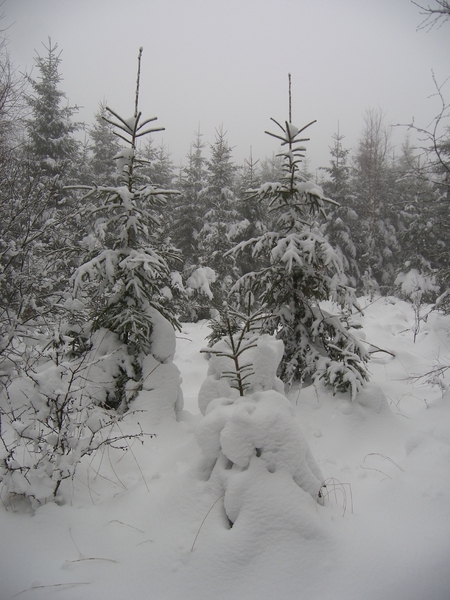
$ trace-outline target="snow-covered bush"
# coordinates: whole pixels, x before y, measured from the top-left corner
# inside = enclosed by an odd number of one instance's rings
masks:
[[[267,390],[236,398],[219,398],[209,404],[205,417],[199,424],[196,435],[205,460],[203,466],[206,476],[212,479],[222,487],[225,511],[231,523],[235,523],[237,519],[248,489],[253,486],[255,479],[265,478],[270,488],[270,474],[281,473],[287,475],[304,491],[317,501],[320,497],[320,491],[324,478],[300,430],[294,421],[293,408],[287,397],[273,390]],[[255,504],[262,499],[254,498]],[[283,487],[278,492],[283,495]]]
[[[83,458],[106,445],[128,449],[127,439],[141,438],[145,435],[141,430],[138,434],[123,435],[119,423],[125,418],[100,408],[98,394],[104,381],[95,370],[104,375],[108,371],[110,353],[89,364],[87,354],[79,361],[47,362],[10,381],[0,394],[0,495],[6,504],[14,496],[26,497],[35,506],[55,499],[63,480],[74,477],[77,467]],[[111,342],[108,347],[113,351]]]
[[[199,291],[206,295],[210,300],[214,297],[210,288],[211,284],[215,282],[216,278],[215,272],[210,267],[197,267],[192,272],[186,281],[186,289],[189,296],[191,296],[197,291]]]
[[[235,345],[229,341],[237,336],[231,334],[228,339],[218,342],[210,349],[212,353],[209,374],[199,393],[199,405],[204,416],[196,430],[197,441],[203,453],[202,474],[223,492],[225,512],[231,525],[235,523],[245,504],[245,511],[265,501],[261,494],[276,485],[281,496],[286,490],[286,486],[293,482],[314,499],[319,500],[323,477],[295,420],[293,406],[282,392],[283,384],[276,376],[277,368],[283,354],[283,343],[272,336],[266,335],[247,338],[241,354]],[[238,385],[239,366],[235,365],[235,357],[241,358],[246,372],[245,388]],[[275,472],[278,477],[270,479]]]
[[[240,278],[234,289],[251,290],[265,307],[269,316],[265,321],[264,330],[268,333],[275,333],[284,343],[284,354],[278,374],[287,385],[311,377],[320,377],[339,391],[349,390],[353,397],[368,378],[367,366],[368,354],[346,325],[346,321],[321,310],[320,303],[330,300],[342,310],[351,311],[357,304],[353,289],[348,286],[341,255],[335,251],[324,236],[316,218],[319,214],[323,216],[326,203],[337,204],[324,196],[322,189],[302,176],[299,169],[305,147],[297,145],[305,140],[298,137],[310,124],[300,130],[287,121],[284,127],[275,121],[282,131],[279,135],[271,134],[282,142],[281,156],[283,160],[284,176],[280,182],[269,182],[250,192],[260,200],[268,202],[270,211],[277,215],[273,230],[265,232],[258,237],[240,243],[232,251],[237,254],[251,247],[254,257],[265,257],[264,266]]]
[[[211,308],[213,297],[213,293],[211,287],[217,279],[216,274],[214,270],[209,267],[201,265],[190,265],[184,269],[183,275],[185,279],[184,288],[185,291],[183,299],[180,305],[180,320],[186,322],[196,322],[202,319],[207,319],[211,317]]]
[[[429,264],[425,264],[426,270],[420,272],[417,268],[412,268],[407,271],[401,271],[397,276],[395,282],[400,296],[408,300],[412,303],[415,319],[413,329],[414,343],[420,330],[420,323],[425,320],[427,315],[422,315],[422,310],[426,302],[431,300],[439,291],[439,286]]]

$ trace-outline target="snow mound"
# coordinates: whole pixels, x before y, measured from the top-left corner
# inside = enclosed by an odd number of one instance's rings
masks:
[[[158,311],[152,307],[148,307],[147,312],[152,321],[151,350],[154,357],[163,363],[172,361],[176,350],[176,338],[174,329],[170,322]]]
[[[372,382],[366,382],[362,390],[357,393],[356,400],[361,406],[374,410],[377,414],[386,411],[390,412],[389,404],[385,395],[380,386]]]
[[[213,295],[209,286],[216,281],[216,274],[211,268],[207,267],[199,267],[193,272],[186,282],[186,289],[189,296],[191,296],[195,290],[199,290],[206,295],[209,299],[213,299]]]
[[[238,517],[244,495],[242,490],[254,485],[253,477],[269,477],[275,473],[284,473],[303,490],[317,500],[324,478],[310,451],[307,443],[293,418],[294,414],[292,405],[287,398],[274,390],[259,391],[235,400],[228,398],[216,399],[209,404],[206,415],[198,425],[196,433],[198,443],[210,469],[209,475],[218,479],[225,493],[225,510],[230,521],[234,523]],[[285,493],[280,488],[280,494]]]
[[[180,372],[177,366],[171,362],[165,363],[160,363],[152,354],[145,357],[143,365],[143,388],[140,392],[136,400],[132,402],[131,410],[142,410],[150,416],[153,424],[161,422],[167,418],[172,419],[183,409],[183,397],[181,389],[181,379]]]

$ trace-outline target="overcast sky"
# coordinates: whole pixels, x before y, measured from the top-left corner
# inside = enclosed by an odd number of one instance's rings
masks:
[[[270,117],[283,121],[288,118],[288,72],[292,73],[293,123],[299,126],[317,118],[317,123],[309,129],[308,155],[313,168],[327,165],[332,136],[339,125],[346,147],[355,147],[363,125],[362,115],[367,109],[381,107],[388,123],[410,122],[413,117],[418,125],[427,126],[438,109],[431,74],[433,69],[439,83],[450,75],[450,21],[429,31],[416,29],[422,19],[419,9],[408,0],[5,0],[3,26],[8,26],[9,48],[12,60],[20,70],[31,70],[35,53],[46,54],[42,44],[50,37],[62,52],[62,87],[71,103],[82,106],[79,119],[90,123],[100,101],[105,100],[117,112],[128,118],[133,114],[138,46],[143,46],[140,107],[144,117],[156,116],[166,131],[155,135],[155,140],[167,144],[176,165],[183,161],[199,125],[205,142],[213,142],[216,128],[223,126],[237,162],[242,162],[252,147],[254,158],[263,158],[278,150],[276,141],[263,133],[272,128]]]

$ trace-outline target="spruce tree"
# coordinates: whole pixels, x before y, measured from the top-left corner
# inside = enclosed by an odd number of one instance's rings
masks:
[[[114,158],[120,149],[120,144],[118,139],[114,132],[113,126],[107,120],[109,114],[104,103],[100,103],[98,111],[94,114],[94,123],[88,132],[91,140],[90,149],[91,154],[90,161],[93,182],[98,184],[113,183],[115,178],[116,170]]]
[[[448,313],[450,313],[450,254],[449,250],[450,244],[450,127],[447,126],[438,147],[438,158],[439,160],[437,172],[440,180],[436,186],[436,197],[437,197],[435,217],[436,228],[434,232],[436,239],[435,264],[438,271],[438,278],[443,296],[441,304],[442,308]]]
[[[66,97],[65,93],[58,88],[62,78],[59,69],[61,62],[61,52],[58,52],[58,45],[52,43],[49,37],[48,47],[44,45],[46,56],[37,55],[35,61],[39,74],[37,80],[28,75],[28,80],[33,92],[26,95],[26,100],[31,110],[31,116],[26,122],[27,135],[26,154],[36,170],[42,172],[49,177],[56,178],[62,183],[68,183],[68,178],[77,155],[78,149],[78,144],[73,135],[79,126],[71,120],[73,115],[77,112],[77,108],[62,104]]]
[[[376,290],[386,294],[390,291],[394,282],[399,250],[397,200],[395,192],[395,174],[394,161],[390,160],[390,132],[384,124],[383,113],[378,110],[368,110],[364,117],[365,125],[354,158],[353,180],[352,185],[354,194],[352,207],[358,215],[358,235],[353,236],[357,247],[358,263],[363,283],[363,293]]]
[[[267,230],[267,220],[268,216],[267,203],[261,202],[256,196],[247,194],[247,190],[257,188],[261,182],[261,173],[259,167],[259,160],[254,161],[251,152],[249,158],[245,160],[236,186],[238,198],[237,207],[239,218],[233,240],[235,244],[261,234]],[[250,249],[245,249],[236,258],[236,266],[240,275],[254,270],[263,264],[254,257],[253,257]]]
[[[274,154],[271,158],[266,158],[262,161],[261,166],[261,183],[271,182],[275,182],[280,180],[283,175],[283,163],[282,158],[278,155]]]
[[[352,398],[368,378],[366,363],[368,356],[362,346],[349,330],[345,320],[324,310],[320,302],[331,300],[344,310],[350,311],[356,302],[352,289],[348,287],[341,258],[324,237],[317,221],[319,214],[323,219],[325,205],[335,203],[325,197],[320,187],[304,178],[299,172],[305,149],[302,144],[308,139],[300,136],[312,123],[300,129],[294,126],[290,119],[283,125],[272,119],[279,128],[277,134],[266,132],[281,142],[281,155],[283,162],[283,176],[279,182],[266,183],[253,192],[261,201],[268,200],[270,212],[276,213],[275,228],[236,246],[234,252],[238,253],[250,246],[256,257],[263,256],[270,264],[240,278],[236,287],[241,290],[251,290],[265,307],[267,316],[264,329],[269,333],[275,333],[284,343],[284,356],[278,373],[287,385],[312,377],[322,379],[339,391],[351,390]]]
[[[121,343],[125,344],[131,365],[119,365],[115,394],[109,401],[110,406],[124,410],[142,386],[142,367],[145,356],[152,353],[152,334],[155,323],[163,317],[176,328],[178,323],[174,308],[170,301],[171,272],[170,263],[178,256],[174,249],[161,244],[158,232],[161,212],[167,201],[167,194],[176,193],[151,184],[139,174],[140,161],[136,157],[137,141],[143,136],[163,129],[150,126],[157,118],[142,120],[138,106],[141,48],[139,55],[139,64],[134,115],[126,120],[107,107],[108,118],[117,136],[126,144],[116,156],[119,178],[117,186],[96,186],[88,189],[84,199],[85,204],[92,196],[96,198],[95,206],[88,206],[80,213],[82,217],[96,215],[95,231],[84,241],[85,251],[82,263],[73,276],[75,292],[89,305],[89,314],[93,330],[103,329],[113,333]]]
[[[234,276],[234,262],[232,258],[225,256],[226,252],[232,248],[232,226],[238,218],[235,194],[233,190],[236,168],[231,158],[232,154],[232,149],[226,138],[226,132],[221,128],[216,131],[216,140],[211,146],[211,157],[207,164],[207,179],[206,186],[201,193],[204,209],[203,226],[199,234],[201,262],[216,271],[217,281],[213,287],[217,303],[221,304],[222,298],[226,295]]]
[[[161,187],[171,187],[175,176],[173,163],[169,153],[163,142],[156,148],[154,144],[154,140],[150,137],[146,141],[142,150],[139,151],[139,159],[143,161],[141,169],[141,174],[146,176],[151,184]]]
[[[25,79],[23,75],[19,75],[15,70],[7,50],[7,40],[0,31],[0,166],[3,166],[10,158],[19,137],[22,132],[24,111],[23,92],[25,84]]]
[[[439,111],[427,128],[419,127],[412,123],[406,126],[416,134],[421,144],[418,157],[412,167],[412,171],[420,184],[427,184],[428,192],[424,201],[414,206],[415,216],[410,225],[414,239],[419,239],[421,243],[418,248],[423,248],[423,255],[432,270],[436,274],[440,287],[441,295],[437,303],[440,308],[450,312],[450,254],[448,250],[450,243],[450,146],[449,103],[444,94],[444,88],[448,79],[439,85],[433,73],[433,79],[436,90],[435,94],[440,104]]]
[[[187,155],[188,164],[182,169],[179,185],[181,193],[177,200],[174,212],[174,220],[173,231],[179,249],[181,250],[185,269],[198,264],[200,255],[199,244],[199,233],[203,225],[203,208],[200,194],[206,185],[206,159],[203,154],[205,146],[202,140],[202,134],[198,131]]]
[[[10,156],[8,161],[3,163],[0,175],[0,371],[4,362],[12,352],[14,362],[21,363],[21,354],[26,354],[29,339],[39,339],[52,321],[62,295],[56,291],[62,289],[67,280],[64,270],[55,267],[56,259],[47,251],[54,235],[54,221],[48,217],[53,213],[53,188],[45,178],[39,178],[27,171],[26,165]],[[23,349],[17,354],[17,348]]]
[[[338,132],[333,135],[333,145],[330,149],[331,158],[329,167],[324,167],[323,171],[327,173],[329,178],[323,184],[324,193],[338,202],[338,206],[330,206],[324,225],[324,232],[328,240],[335,249],[341,253],[345,271],[352,286],[357,287],[360,280],[360,274],[357,259],[357,252],[353,237],[358,237],[358,216],[351,206],[351,196],[350,167],[348,163],[349,150],[345,149],[342,143],[344,136]]]

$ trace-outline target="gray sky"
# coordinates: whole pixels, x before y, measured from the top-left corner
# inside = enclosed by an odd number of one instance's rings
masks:
[[[312,168],[328,165],[331,137],[339,125],[346,147],[355,147],[363,125],[362,116],[366,109],[379,107],[386,112],[387,123],[410,122],[413,117],[418,125],[426,127],[438,110],[431,74],[432,68],[439,83],[450,75],[450,21],[430,31],[416,30],[422,19],[418,8],[408,0],[5,0],[3,26],[8,26],[9,48],[13,62],[21,70],[31,70],[36,49],[43,56],[49,35],[62,51],[62,87],[71,103],[83,106],[78,119],[89,122],[103,99],[125,118],[133,114],[138,47],[143,46],[140,107],[144,117],[156,116],[166,132],[155,134],[156,143],[164,140],[176,164],[184,160],[199,124],[205,142],[214,142],[215,129],[223,125],[236,162],[241,163],[252,147],[254,159],[269,156],[278,150],[277,142],[263,133],[267,129],[274,131],[269,117],[282,121],[288,118],[288,72],[292,73],[293,123],[300,126],[316,118],[318,122],[309,129],[308,155]],[[401,142],[404,131],[396,133],[395,140]],[[450,82],[446,90],[450,99]]]

